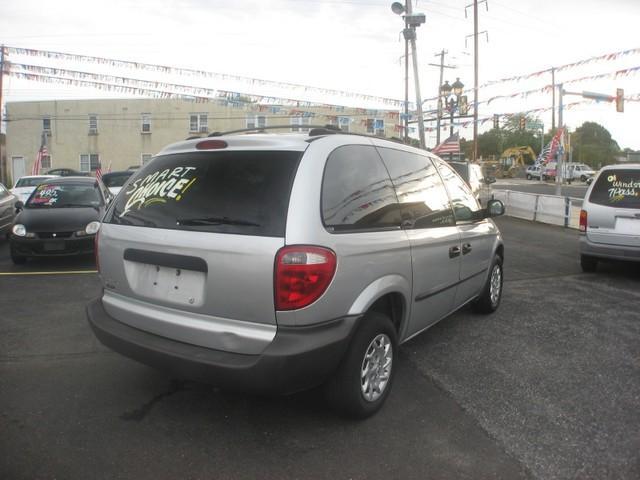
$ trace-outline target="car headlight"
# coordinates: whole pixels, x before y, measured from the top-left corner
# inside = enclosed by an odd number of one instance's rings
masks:
[[[101,223],[98,221],[91,221],[85,228],[85,232],[87,235],[91,235],[95,234],[99,231]]]
[[[12,229],[12,233],[17,236],[21,237],[25,237],[27,233],[26,228],[24,225],[20,224],[15,224]]]

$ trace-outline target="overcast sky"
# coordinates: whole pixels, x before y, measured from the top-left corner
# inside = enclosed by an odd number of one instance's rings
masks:
[[[389,0],[176,0],[94,1],[58,0],[49,4],[38,0],[0,0],[0,43],[16,47],[35,48],[199,69],[386,97],[403,98],[404,70],[400,61],[405,49],[401,40],[402,20],[391,12]],[[480,30],[489,32],[480,39],[480,83],[541,70],[602,54],[639,47],[640,0],[488,0],[488,12],[483,2],[480,6]],[[438,69],[427,64],[439,61],[434,55],[442,49],[449,51],[445,62],[458,68],[445,71],[445,80],[459,77],[468,88],[473,86],[473,41],[465,37],[473,32],[472,9],[465,19],[465,6],[473,0],[417,0],[413,10],[426,13],[427,23],[419,28],[417,46],[423,99],[436,95],[438,84]],[[572,130],[588,119],[603,124],[622,147],[640,148],[640,102],[627,102],[624,113],[616,113],[612,103],[589,104],[565,112],[565,121]],[[105,97],[103,92],[30,82],[5,76],[5,102],[26,100]],[[323,96],[302,90],[281,89],[257,84],[196,79],[193,84],[243,92],[318,100],[328,103],[355,103],[336,96]],[[551,94],[542,94],[523,99],[500,100],[479,106],[479,117],[551,106]],[[640,66],[640,55],[563,71],[556,77],[560,81]],[[574,84],[571,91],[596,91],[613,95],[616,88],[624,88],[627,95],[640,93],[640,75]],[[480,99],[542,87],[550,83],[550,74],[531,81],[511,82],[481,90]],[[69,69],[102,71],[90,64],[64,65]],[[55,65],[36,58],[9,58],[24,63]],[[547,126],[552,122],[550,112],[540,116]],[[429,147],[435,143],[434,133],[426,135]],[[565,102],[578,101],[579,97],[567,97]],[[471,128],[461,133],[469,139]],[[117,73],[137,77],[131,71]]]

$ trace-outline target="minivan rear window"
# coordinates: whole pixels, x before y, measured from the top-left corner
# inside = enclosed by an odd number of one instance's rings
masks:
[[[106,222],[114,224],[155,228],[280,237],[284,236],[288,204],[293,180],[302,152],[278,151],[218,151],[182,153],[160,156],[134,174],[130,182],[117,198]]]
[[[596,204],[620,208],[627,208],[640,209],[640,170],[624,169],[618,170],[610,170],[603,172],[597,179],[590,196],[589,201]]]

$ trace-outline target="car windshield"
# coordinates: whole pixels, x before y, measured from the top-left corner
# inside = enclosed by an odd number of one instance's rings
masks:
[[[122,187],[134,172],[130,171],[131,172],[127,172],[120,174],[106,174],[102,176],[102,181],[106,187]]]
[[[624,169],[619,170],[610,170],[602,173],[594,186],[590,196],[590,201],[596,204],[620,208],[627,208],[640,209],[640,170]]]
[[[48,180],[48,177],[29,177],[27,178],[20,178],[17,182],[15,186],[15,188],[26,187],[34,187],[38,185],[44,181]]]
[[[27,201],[26,206],[29,208],[56,208],[89,207],[94,208],[100,206],[102,203],[97,184],[67,184],[42,183],[37,187]]]

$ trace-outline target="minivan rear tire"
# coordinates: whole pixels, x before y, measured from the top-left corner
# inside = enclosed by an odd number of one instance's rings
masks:
[[[489,274],[481,293],[477,299],[472,305],[473,312],[484,314],[490,314],[497,310],[501,301],[503,289],[503,260],[499,255],[495,255],[490,268]]]
[[[598,258],[586,255],[580,255],[580,263],[582,271],[586,273],[591,273],[595,272],[597,268]]]
[[[383,405],[390,392],[395,375],[398,343],[396,329],[387,315],[377,312],[369,312],[364,316],[351,341],[349,349],[335,373],[324,386],[325,397],[330,407],[339,413],[346,416],[359,419],[367,418],[377,412]],[[382,380],[381,392],[365,392],[366,388],[362,383],[365,368],[373,376],[372,381],[375,382],[385,377],[384,370],[388,371],[387,381]],[[374,397],[367,399],[366,394]],[[388,368],[383,368],[388,364]]]

